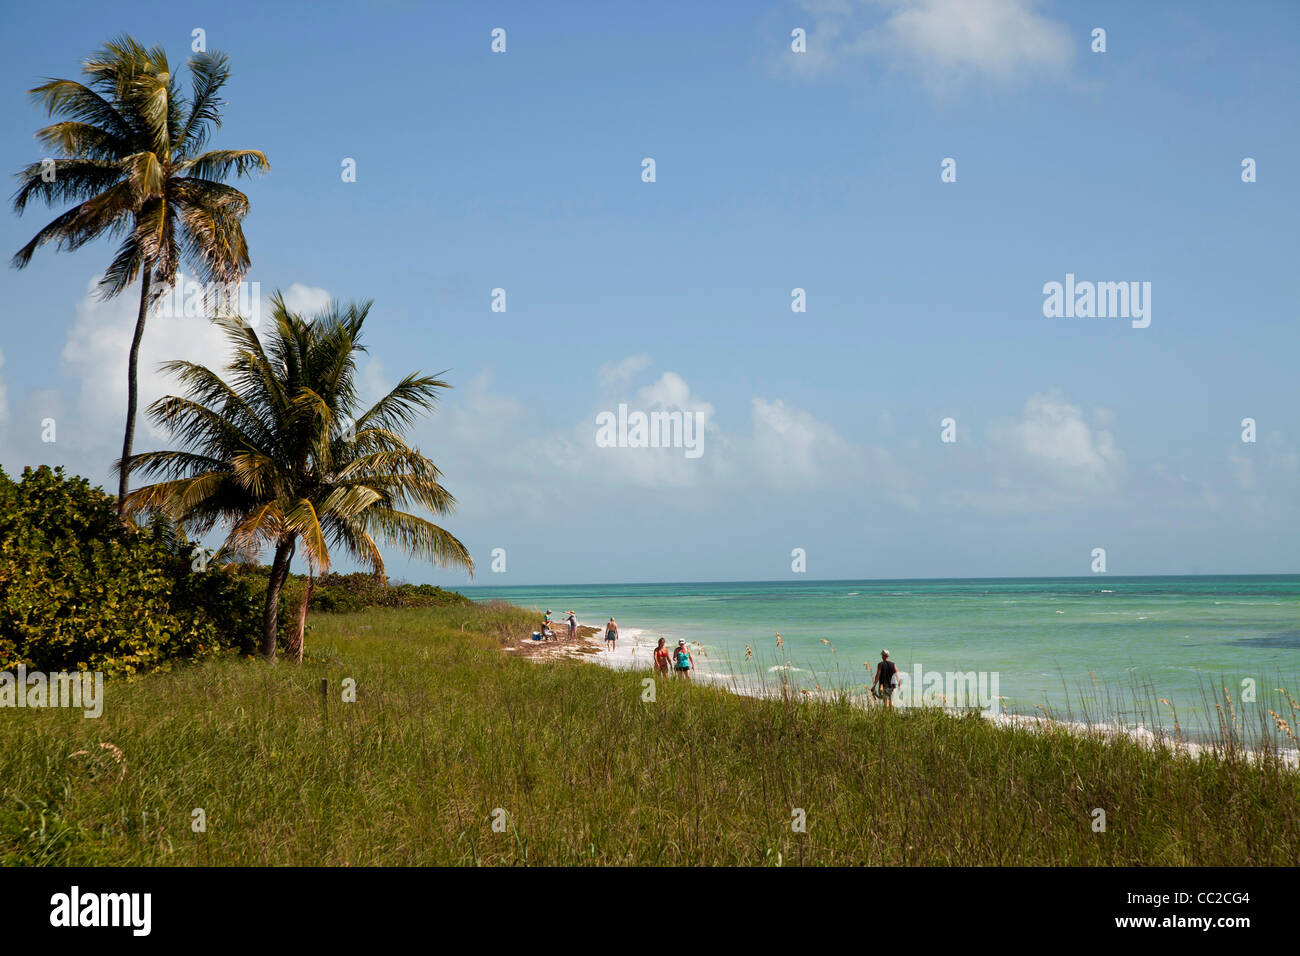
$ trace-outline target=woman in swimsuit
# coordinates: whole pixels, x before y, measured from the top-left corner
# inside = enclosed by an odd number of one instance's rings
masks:
[[[693,660],[684,640],[680,640],[674,652],[675,664],[675,672],[677,677],[689,680],[690,671],[693,666]]]
[[[665,639],[661,637],[654,651],[654,665],[657,677],[667,677],[669,669],[670,657],[670,652],[665,646]]]

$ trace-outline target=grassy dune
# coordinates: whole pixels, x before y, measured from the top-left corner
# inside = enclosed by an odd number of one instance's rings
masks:
[[[225,660],[108,687],[104,717],[93,721],[65,711],[0,710],[0,861],[7,864],[294,865],[441,864],[1152,864],[1292,865],[1300,856],[1300,777],[1266,761],[1191,759],[1129,743],[993,728],[983,720],[857,710],[843,702],[754,700],[699,686],[659,685],[655,703],[642,701],[642,674],[617,673],[571,661],[527,663],[501,651],[501,644],[531,630],[534,615],[507,608],[478,606],[314,616],[304,666]],[[345,677],[356,681],[356,703],[340,701]],[[1092,831],[1093,808],[1106,810],[1106,833]],[[195,807],[206,813],[206,833],[191,829]],[[804,811],[807,832],[794,831],[795,809]]]

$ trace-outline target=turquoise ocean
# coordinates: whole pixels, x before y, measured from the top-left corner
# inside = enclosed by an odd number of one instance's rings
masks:
[[[1111,720],[1129,725],[1171,727],[1174,707],[1183,731],[1197,737],[1213,730],[1226,685],[1242,724],[1269,724],[1268,708],[1290,716],[1277,687],[1300,699],[1300,575],[1100,577],[1081,578],[752,582],[463,588],[473,600],[503,599],[520,606],[552,610],[557,618],[572,607],[583,624],[601,624],[611,616],[641,645],[664,636],[671,645],[683,638],[695,647],[700,669],[719,679],[778,686],[787,678],[797,689],[843,689],[863,696],[881,649],[886,647],[903,672],[983,672],[997,675],[1001,708],[1011,713]]]

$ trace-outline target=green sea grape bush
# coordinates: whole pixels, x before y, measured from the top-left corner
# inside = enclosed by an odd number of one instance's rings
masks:
[[[428,584],[389,583],[384,577],[369,573],[359,572],[348,574],[329,573],[316,580],[311,604],[312,610],[331,611],[354,611],[372,607],[403,608],[457,606],[467,606],[473,602],[459,593]]]
[[[92,670],[113,678],[169,668],[175,661],[197,661],[229,650],[252,651],[260,613],[249,584],[219,570],[193,571],[191,556],[193,547],[180,531],[159,520],[141,528],[123,522],[116,514],[113,499],[83,478],[63,476],[62,468],[27,468],[18,482],[0,470],[0,668],[11,669],[19,664],[41,671]]]
[[[467,606],[474,603],[462,594],[432,585],[393,582],[372,573],[360,572],[344,574],[331,572],[314,579],[310,608],[312,612],[337,613],[354,613],[370,608],[405,608]],[[290,574],[287,578],[281,596],[281,625],[285,613],[298,606],[308,579],[304,574]],[[271,569],[264,565],[242,564],[235,566],[235,573],[246,576],[264,599]]]

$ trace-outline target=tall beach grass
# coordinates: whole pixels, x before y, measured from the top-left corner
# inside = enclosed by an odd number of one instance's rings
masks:
[[[1109,740],[1051,729],[1007,728],[926,708],[895,712],[859,707],[848,693],[761,698],[566,661],[526,662],[503,650],[531,632],[535,615],[504,604],[314,616],[304,665],[226,659],[109,686],[102,719],[60,710],[0,710],[0,861],[9,864],[261,865],[779,864],[1292,865],[1300,858],[1300,777],[1267,754],[1248,760],[1239,748],[1197,758],[1122,738]],[[342,700],[348,680],[355,682],[355,703]]]

